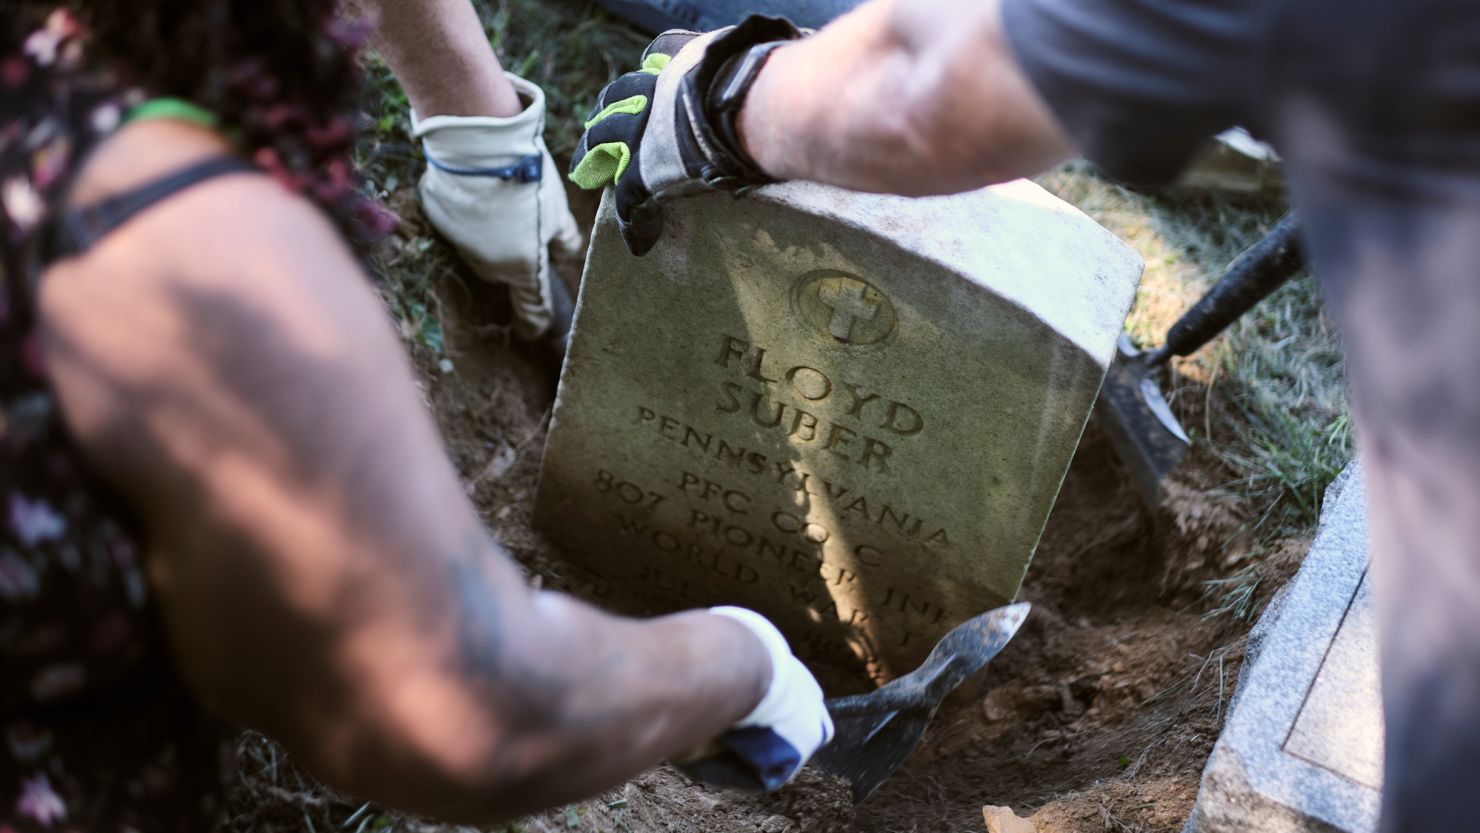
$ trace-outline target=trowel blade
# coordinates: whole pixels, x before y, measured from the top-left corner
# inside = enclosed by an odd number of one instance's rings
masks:
[[[919,668],[868,694],[829,700],[827,705],[835,727],[834,737],[812,760],[813,766],[851,781],[855,804],[864,800],[901,765],[918,744],[944,697],[992,660],[1015,635],[1029,612],[1030,604],[1023,602],[988,611],[957,626],[940,640]]]

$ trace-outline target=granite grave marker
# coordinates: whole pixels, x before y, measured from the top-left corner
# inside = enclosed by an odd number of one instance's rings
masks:
[[[1268,608],[1251,634],[1243,672],[1228,720],[1205,769],[1199,794],[1185,833],[1334,833],[1371,833],[1376,827],[1382,779],[1383,727],[1377,655],[1376,623],[1370,588],[1364,493],[1359,467],[1353,463],[1328,490],[1317,536],[1298,574]]]
[[[740,197],[714,193],[671,205],[663,238],[645,258],[632,257],[619,239],[608,193],[598,216],[544,459],[536,520],[569,554],[629,593],[653,595],[674,607],[729,603],[751,606],[776,620],[804,654],[817,658],[845,647],[881,675],[908,670],[951,625],[1014,597],[1097,393],[1141,272],[1139,256],[1089,218],[1030,183],[1016,182],[964,195],[919,200],[859,194],[800,182],[770,186]]]

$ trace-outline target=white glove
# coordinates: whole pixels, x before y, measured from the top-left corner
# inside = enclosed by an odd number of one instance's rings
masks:
[[[729,618],[748,627],[765,646],[772,662],[772,678],[769,688],[756,708],[719,739],[721,744],[741,759],[754,773],[766,790],[776,790],[792,779],[808,760],[833,735],[833,725],[826,708],[821,688],[810,672],[792,653],[784,637],[766,618],[752,611],[736,607],[715,607],[709,613]]]
[[[431,116],[420,120],[412,113],[413,135],[422,139],[428,166],[420,184],[421,200],[430,223],[454,245],[478,277],[510,286],[515,317],[514,334],[523,339],[536,339],[549,331],[553,320],[551,281],[560,279],[552,273],[549,250],[565,255],[579,254],[583,238],[568,205],[562,180],[543,141],[545,98],[541,88],[511,74],[506,75],[527,105],[520,114],[510,117]]]

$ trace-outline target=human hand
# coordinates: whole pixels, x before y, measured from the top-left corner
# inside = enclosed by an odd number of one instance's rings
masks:
[[[716,607],[709,612],[743,624],[763,643],[772,662],[772,680],[760,703],[713,744],[675,764],[696,780],[728,786],[775,791],[790,781],[817,750],[831,739],[833,728],[818,682],[792,653],[784,637],[764,616],[739,607]]]
[[[642,69],[619,77],[602,91],[572,160],[571,179],[582,188],[595,189],[614,183],[619,229],[633,254],[644,255],[656,242],[662,231],[661,202],[708,190],[735,190],[772,181],[742,148],[734,123],[752,81],[772,49],[802,36],[802,32],[785,20],[753,15],[738,25],[703,35],[673,30],[660,35],[644,52]]]
[[[543,140],[545,97],[540,87],[511,74],[506,74],[526,106],[519,114],[509,117],[432,116],[418,121],[413,114],[413,134],[422,139],[429,165],[419,186],[423,207],[430,222],[458,251],[480,279],[509,285],[515,315],[514,334],[528,341],[550,332],[559,311],[554,308],[553,282],[560,279],[551,266],[550,252],[570,256],[579,254],[583,237],[568,206],[563,184]]]

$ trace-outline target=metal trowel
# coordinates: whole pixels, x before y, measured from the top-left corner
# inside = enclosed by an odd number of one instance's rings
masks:
[[[826,704],[836,729],[832,740],[815,754],[809,765],[850,781],[855,804],[864,800],[903,763],[917,745],[944,698],[994,658],[1017,633],[1031,606],[1025,602],[990,610],[959,625],[946,634],[917,669],[869,693],[830,699]],[[747,767],[732,755],[723,754],[681,764],[680,768],[697,780],[713,784],[753,789],[760,786]]]
[[[827,706],[835,727],[834,738],[813,757],[812,766],[851,781],[855,803],[863,801],[906,760],[922,739],[925,730],[944,698],[994,658],[1019,630],[1031,606],[1024,602],[995,609],[970,619],[947,633],[918,668],[870,693],[828,700]]]

